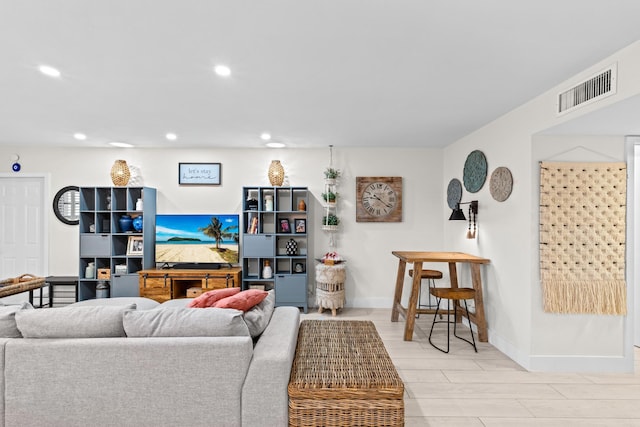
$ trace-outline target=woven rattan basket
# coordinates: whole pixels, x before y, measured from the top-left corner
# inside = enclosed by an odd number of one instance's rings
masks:
[[[404,386],[372,322],[366,321],[310,320],[305,318],[301,323],[288,391],[289,399],[289,427],[337,427],[358,426],[381,427],[399,427],[404,425]]]
[[[44,277],[39,277],[29,274],[24,274],[18,277],[2,280],[0,282],[0,297],[3,297],[35,289],[41,288],[45,281]]]

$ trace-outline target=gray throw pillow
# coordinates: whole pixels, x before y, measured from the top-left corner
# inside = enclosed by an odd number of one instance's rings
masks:
[[[269,323],[275,307],[275,294],[273,290],[271,290],[263,301],[246,312],[244,314],[244,318],[250,333],[251,337],[255,338],[261,335]]]
[[[123,320],[124,313],[136,309],[135,304],[120,306],[87,306],[69,307],[34,310],[24,310],[16,312],[16,320],[17,326],[24,338],[90,338],[113,337],[124,337]]]
[[[20,338],[22,335],[17,327],[15,316],[16,312],[27,309],[33,309],[32,305],[28,302],[22,302],[24,303],[13,305],[6,305],[2,304],[0,307],[0,337],[5,338]]]
[[[185,308],[165,308],[152,310],[126,312],[123,322],[126,334],[130,337],[213,337],[236,336],[249,336],[248,328],[243,320],[241,311],[232,309],[208,308],[201,309]]]

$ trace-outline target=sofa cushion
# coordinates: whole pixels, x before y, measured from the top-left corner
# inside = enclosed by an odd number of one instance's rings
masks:
[[[220,308],[228,308],[240,310],[244,312],[247,311],[261,302],[268,296],[268,292],[266,291],[255,289],[250,289],[238,293],[234,295],[220,300],[215,303],[213,307]]]
[[[16,322],[19,329],[24,338],[89,338],[112,337],[124,337],[123,320],[124,313],[136,309],[134,304],[115,306],[83,306],[55,308],[38,310],[21,310],[16,313]]]
[[[162,303],[157,307],[158,309],[173,308],[184,308],[188,307],[188,304],[194,299],[192,298],[179,298],[175,299],[171,299],[166,301]]]
[[[15,315],[17,311],[27,309],[33,309],[33,306],[28,302],[22,302],[24,303],[13,305],[0,305],[0,337],[5,338],[20,338],[22,335],[16,324]]]
[[[144,310],[156,308],[160,305],[160,303],[149,298],[141,297],[114,297],[110,298],[106,298],[88,299],[71,304],[65,307],[88,306],[118,306],[134,304],[136,305],[136,310]]]
[[[200,308],[213,307],[216,302],[227,297],[234,295],[239,293],[241,289],[238,286],[233,288],[229,288],[217,289],[205,292],[192,300],[188,305],[188,307],[196,308]]]
[[[188,308],[165,308],[156,310],[140,311],[131,311],[126,313],[123,320],[124,329],[128,337],[212,337],[235,336],[249,336],[249,330],[243,319],[241,311],[210,308],[195,310]]]
[[[273,290],[271,290],[263,301],[244,313],[244,319],[250,334],[254,338],[260,336],[269,323],[275,307],[275,294]]]

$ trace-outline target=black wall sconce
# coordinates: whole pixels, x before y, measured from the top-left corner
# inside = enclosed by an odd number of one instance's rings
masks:
[[[478,202],[479,201],[475,200],[470,202],[461,202],[457,203],[455,208],[450,216],[449,220],[467,220],[460,206],[464,204],[469,204],[468,215],[469,213],[469,222],[468,229],[466,237],[469,239],[473,239],[476,237],[477,223]]]

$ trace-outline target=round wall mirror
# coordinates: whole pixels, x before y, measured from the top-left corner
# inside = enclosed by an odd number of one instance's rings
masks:
[[[57,192],[53,200],[53,210],[57,218],[65,224],[74,225],[79,224],[80,198],[79,187],[75,186],[66,186]]]

